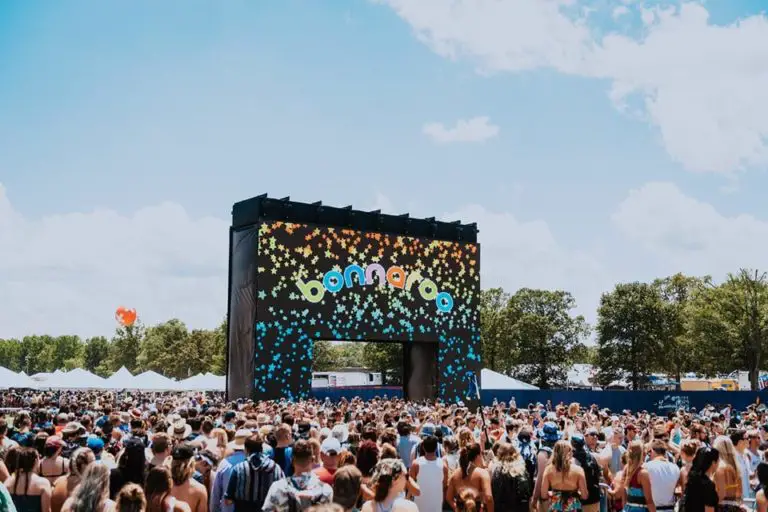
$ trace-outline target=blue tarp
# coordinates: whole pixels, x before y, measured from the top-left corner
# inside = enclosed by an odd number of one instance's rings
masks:
[[[495,400],[507,402],[514,397],[517,407],[524,408],[530,403],[545,403],[549,400],[553,404],[577,402],[583,406],[598,405],[601,409],[606,408],[618,413],[626,409],[637,411],[645,410],[662,414],[676,410],[681,407],[688,409],[693,408],[700,410],[708,405],[720,406],[719,409],[731,404],[737,410],[744,410],[756,401],[759,392],[745,391],[637,391],[615,390],[594,391],[588,390],[545,390],[527,391],[482,390],[482,400],[484,405],[489,405]]]
[[[625,409],[636,411],[645,410],[659,414],[664,414],[682,407],[689,409],[693,407],[699,410],[708,405],[714,405],[721,409],[730,404],[737,410],[744,410],[756,400],[760,393],[751,391],[691,391],[687,392],[673,391],[636,391],[614,390],[597,391],[585,390],[482,390],[481,394],[483,405],[491,405],[495,398],[500,402],[508,402],[514,397],[517,407],[524,408],[530,403],[545,403],[549,400],[553,404],[577,402],[583,406],[598,405],[601,409],[607,408],[614,412],[619,413]],[[357,396],[367,400],[377,397],[401,398],[404,391],[399,387],[372,387],[365,386],[342,388],[316,388],[312,390],[312,396],[323,401],[327,397],[336,402],[343,397],[352,398]]]

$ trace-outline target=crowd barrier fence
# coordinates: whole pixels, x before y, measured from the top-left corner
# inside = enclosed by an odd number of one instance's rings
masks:
[[[595,404],[601,409],[606,408],[618,413],[624,410],[645,411],[662,414],[682,408],[700,410],[710,404],[720,409],[730,405],[737,410],[744,410],[759,399],[762,403],[763,393],[752,391],[635,391],[613,390],[598,391],[588,390],[556,389],[552,390],[481,390],[482,404],[489,406],[495,400],[508,403],[513,399],[519,408],[538,403],[546,404],[549,400],[553,405],[576,402],[586,407]],[[368,400],[377,397],[399,398],[403,396],[403,390],[399,387],[362,386],[358,387],[314,388],[311,393],[315,398],[323,400],[327,397],[333,401],[358,397]]]

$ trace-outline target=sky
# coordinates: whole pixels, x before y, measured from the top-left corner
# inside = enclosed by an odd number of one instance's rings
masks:
[[[721,279],[742,267],[765,269],[768,246],[768,58],[768,24],[762,0],[659,1],[655,0],[286,0],[62,2],[0,1],[0,339],[35,334],[110,335],[117,306],[135,307],[148,325],[176,316],[193,328],[214,328],[226,315],[228,230],[232,203],[259,194],[402,214],[479,223],[483,287],[564,289],[575,295],[579,313],[594,323],[600,296],[619,282],[649,280],[679,272]]]

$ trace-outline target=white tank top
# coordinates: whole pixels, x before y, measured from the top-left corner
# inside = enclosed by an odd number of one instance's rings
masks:
[[[418,507],[419,512],[441,512],[443,501],[443,461],[441,457],[431,461],[423,457],[419,457],[417,461],[419,468],[417,479],[421,494],[413,499]]]
[[[679,477],[680,471],[676,464],[662,460],[654,460],[646,463],[644,466],[649,475],[653,500],[657,507],[675,505],[674,493]]]
[[[168,505],[167,512],[174,512],[176,502],[176,498],[172,496],[171,496],[168,502]]]

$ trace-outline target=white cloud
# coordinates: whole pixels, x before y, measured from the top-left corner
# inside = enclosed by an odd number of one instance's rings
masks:
[[[734,272],[743,267],[766,269],[766,256],[768,252],[768,221],[744,214],[727,216],[721,213],[712,205],[687,196],[673,183],[656,182],[647,184],[631,192],[612,216],[613,223],[629,242],[656,259],[661,271],[668,273],[682,271],[690,274],[703,275],[708,274],[719,279],[729,272]]]
[[[440,55],[453,59],[467,57],[478,63],[485,71],[516,71],[540,68],[551,68],[564,73],[610,80],[613,85],[610,96],[621,108],[628,96],[637,95],[644,105],[645,117],[659,129],[662,142],[671,156],[692,171],[727,173],[768,163],[768,75],[764,71],[768,56],[768,18],[763,15],[750,16],[726,27],[710,24],[708,11],[699,3],[687,2],[678,7],[642,9],[639,14],[647,26],[639,40],[616,33],[599,38],[572,0],[499,0],[492,2],[480,0],[374,0],[389,6],[413,28],[418,38]],[[608,2],[609,13],[628,2]]]
[[[16,337],[34,333],[75,333],[85,336],[111,333],[115,326],[114,311],[118,306],[135,307],[146,324],[177,317],[196,328],[214,328],[226,314],[227,293],[228,221],[211,218],[191,219],[180,205],[171,203],[145,208],[126,216],[107,210],[49,216],[41,219],[27,219],[14,210],[4,188],[0,187],[0,337]]]
[[[612,15],[613,19],[617,19],[627,14],[629,14],[629,8],[624,5],[620,5],[620,6],[615,7],[612,13]]]
[[[180,205],[168,203],[142,209],[128,216],[105,210],[28,219],[14,209],[0,186],[0,336],[15,337],[33,333],[75,333],[85,336],[111,333],[114,327],[113,311],[120,305],[136,308],[147,324],[177,317],[196,328],[216,326],[226,313],[228,221],[214,218],[191,219]],[[768,252],[768,222],[749,215],[724,215],[709,204],[687,196],[671,183],[650,183],[630,192],[610,219],[623,239],[618,245],[602,240],[609,250],[603,251],[591,246],[570,247],[558,240],[548,223],[542,219],[524,220],[509,211],[493,211],[473,203],[440,216],[447,221],[477,222],[480,230],[483,287],[501,286],[510,291],[525,287],[569,290],[576,297],[580,312],[593,322],[600,296],[621,280],[650,279],[680,271],[694,275],[710,274],[718,278],[741,267],[765,268],[765,256]],[[390,213],[402,207],[380,192],[371,208],[380,207]]]
[[[511,293],[522,287],[565,290],[572,293],[577,301],[579,312],[590,320],[594,319],[596,309],[601,293],[610,289],[613,285],[598,258],[590,252],[566,247],[557,241],[548,224],[542,220],[522,221],[509,212],[493,212],[479,205],[468,205],[456,211],[443,215],[442,220],[449,221],[459,219],[465,222],[478,222],[479,242],[481,246],[481,275],[483,288],[502,287]]]
[[[466,120],[458,120],[452,128],[447,127],[441,123],[428,123],[424,125],[422,130],[425,135],[435,142],[441,144],[471,142],[481,142],[496,137],[501,129],[497,126],[492,124],[487,116],[482,116],[473,118]]]

